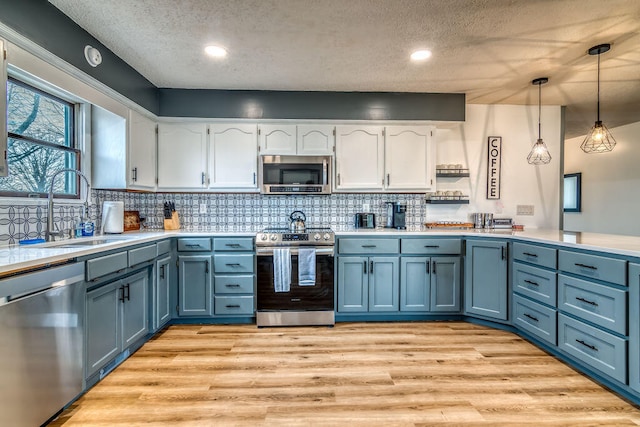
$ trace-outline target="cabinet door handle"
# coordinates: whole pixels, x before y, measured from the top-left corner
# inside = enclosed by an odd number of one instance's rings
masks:
[[[203,172],[202,171],[201,178],[201,184],[204,185],[205,185],[206,179],[206,174]]]
[[[161,279],[165,279],[165,265],[161,265],[160,268],[160,277]]]
[[[582,340],[578,339],[575,340],[575,341],[584,346],[594,351],[598,351],[598,349],[596,346],[592,345],[589,344]]]
[[[391,185],[390,184],[390,174],[388,174],[386,175],[387,181],[387,186]]]
[[[253,183],[255,186],[256,182],[256,174],[254,171],[253,176]]]
[[[597,270],[597,267],[595,266],[588,265],[580,263],[575,263],[575,265],[579,267],[584,268],[595,270]]]
[[[137,180],[137,167],[136,167],[132,169],[132,179],[135,183]]]
[[[126,284],[126,300],[129,301],[130,301],[130,284]]]
[[[580,301],[593,306],[597,307],[598,305],[598,303],[593,301],[588,300],[582,297],[575,297],[576,300]]]
[[[363,270],[363,272],[366,276],[367,272],[367,263],[366,259],[363,263],[364,267]]]
[[[501,248],[501,259],[504,260],[505,260],[505,248],[503,245]]]
[[[124,286],[122,286],[119,288],[120,294],[119,298],[118,298],[120,302],[124,303],[125,299],[124,292]]]
[[[436,261],[433,261],[432,272],[435,276],[436,272]]]
[[[426,263],[426,274],[430,274],[430,263],[428,260]]]
[[[539,322],[539,319],[534,316],[531,315],[527,313],[524,313],[523,315],[528,318],[536,322]]]
[[[536,254],[525,252],[523,252],[523,256],[524,255],[531,257],[537,258],[539,256]]]
[[[372,261],[370,261],[370,265],[369,268],[370,274],[373,274],[374,270],[374,262]]]
[[[540,286],[539,284],[533,281],[528,280],[524,280],[525,283],[535,286]]]
[[[209,271],[209,262],[208,259],[205,263],[205,273],[207,273],[208,275]]]
[[[337,175],[337,184],[340,185],[341,183],[341,177],[339,172]]]

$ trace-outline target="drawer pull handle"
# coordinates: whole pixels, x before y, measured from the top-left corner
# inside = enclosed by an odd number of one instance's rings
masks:
[[[224,265],[231,267],[239,267],[242,265],[238,263],[227,263]]]
[[[423,247],[428,248],[432,248],[436,249],[440,247],[439,245],[426,245]]]
[[[301,298],[291,298],[290,301],[293,302],[300,302],[301,300]]]
[[[592,345],[589,344],[582,340],[576,339],[575,341],[584,346],[594,351],[598,351],[598,349],[596,346]]]
[[[595,266],[588,265],[580,263],[575,263],[576,266],[583,268],[585,268],[593,270],[597,270],[597,267]]]
[[[539,256],[536,254],[525,252],[523,252],[523,256],[524,255],[531,257],[537,258]]]
[[[239,288],[240,286],[240,284],[226,284],[225,286],[229,288]]]
[[[240,308],[240,305],[236,304],[228,304],[224,307],[229,308]]]
[[[375,248],[378,246],[374,245],[363,245],[360,247],[365,248]]]
[[[575,297],[576,300],[580,301],[593,306],[598,306],[598,303],[586,299],[581,297]]]
[[[225,246],[233,248],[240,248],[241,246],[240,244],[234,243],[229,243],[225,244]]]
[[[539,319],[534,316],[531,315],[527,313],[525,313],[524,316],[536,322],[539,322]]]
[[[202,246],[199,244],[185,244],[186,247],[193,248],[199,248]]]
[[[528,280],[524,280],[525,283],[535,286],[540,286],[539,284],[533,281]]]

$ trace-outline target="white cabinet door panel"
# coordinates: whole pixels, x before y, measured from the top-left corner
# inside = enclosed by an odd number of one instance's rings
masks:
[[[336,166],[335,187],[336,191],[348,191],[352,190],[371,191],[382,191],[383,185],[384,145],[382,126],[336,126]]]
[[[186,124],[160,123],[158,129],[158,189],[201,189],[206,187],[206,144],[207,128],[205,124]]]
[[[246,189],[257,190],[257,126],[253,124],[215,124],[210,126],[209,167],[210,188],[217,189]]]
[[[133,110],[130,110],[129,125],[129,139],[128,143],[129,155],[129,177],[128,182],[130,188],[151,189],[155,188],[156,182],[156,123]]]
[[[287,155],[296,154],[296,125],[261,125],[259,128],[259,140],[260,154]]]

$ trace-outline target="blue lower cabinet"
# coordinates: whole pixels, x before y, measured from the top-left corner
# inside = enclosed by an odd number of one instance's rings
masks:
[[[465,267],[465,287],[464,291],[465,307],[465,313],[498,320],[507,320],[508,316],[507,252],[507,242],[488,240],[467,240]]]
[[[425,312],[430,310],[430,301],[431,257],[401,257],[400,286],[400,311],[414,311]]]
[[[449,257],[431,257],[431,264],[430,291],[430,312],[459,312],[461,309],[461,258],[457,256]]]
[[[631,263],[628,270],[629,284],[629,363],[629,384],[631,388],[640,393],[640,264]]]
[[[399,257],[372,257],[344,256],[339,258],[338,265],[338,312],[390,312],[399,310]]]
[[[555,346],[557,342],[557,313],[555,309],[547,307],[518,295],[514,295],[514,309],[513,320],[514,326],[531,334],[551,345]]]
[[[252,295],[242,296],[222,296],[216,295],[214,298],[214,311],[216,315],[253,315],[254,309],[254,299]]]
[[[572,357],[621,383],[627,383],[627,343],[625,339],[613,335],[609,333],[576,320],[560,313],[558,317],[558,348]]]
[[[193,316],[208,317],[213,315],[212,298],[212,259],[211,255],[182,255],[178,257],[179,272],[178,313],[181,316]]]

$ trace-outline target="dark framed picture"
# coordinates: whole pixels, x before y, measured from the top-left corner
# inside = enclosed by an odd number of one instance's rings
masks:
[[[564,212],[581,212],[581,173],[564,174]]]

